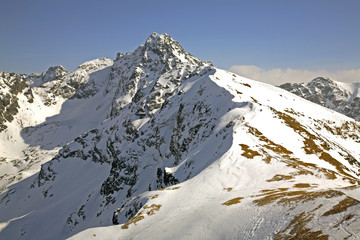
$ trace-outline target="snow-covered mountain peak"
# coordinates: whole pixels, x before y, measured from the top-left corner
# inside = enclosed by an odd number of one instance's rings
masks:
[[[34,82],[34,86],[36,86],[55,80],[59,80],[64,79],[65,75],[69,73],[64,67],[60,65],[61,66],[53,66],[49,67],[47,71],[42,73],[33,80]]]
[[[329,78],[325,77],[318,77],[314,79],[309,83],[309,86],[320,87],[325,87],[336,86],[337,84],[337,82]]]
[[[102,58],[99,58],[82,63],[77,69],[77,70],[81,69],[84,70],[89,73],[100,70],[106,67],[113,65],[113,61],[111,59],[104,57],[100,57]]]
[[[173,50],[176,48],[183,50],[179,43],[173,39],[167,34],[166,33],[160,34],[156,33],[152,33],[148,38],[145,43],[144,45],[146,49],[146,50],[155,51],[155,53],[159,50]]]
[[[147,39],[145,45],[153,44],[157,44],[157,43],[162,41],[163,43],[165,38],[166,39],[169,41],[173,41],[173,39],[167,34],[166,33],[160,34],[156,32],[152,33]]]
[[[124,54],[118,53],[113,65],[109,83],[107,87],[107,93],[111,92],[115,93],[113,104],[114,106],[111,115],[131,102],[145,101],[144,106],[148,101],[152,102],[152,107],[148,107],[151,112],[154,108],[159,108],[165,101],[163,94],[174,94],[174,87],[180,85],[183,80],[196,75],[203,71],[204,69],[213,66],[208,62],[204,62],[186,52],[177,41],[173,40],[169,35],[153,33],[146,41],[144,45],[139,46],[135,51]]]
[[[159,34],[155,32],[148,37],[144,45],[147,51],[148,50],[159,50],[167,48],[175,48],[175,47],[179,48],[183,50],[179,43],[173,39],[167,34],[166,33],[160,34]]]
[[[190,54],[184,50],[180,44],[169,36],[168,34],[164,33],[163,34],[153,33],[148,38],[145,43],[144,48],[145,46],[145,52],[151,52],[157,54],[163,60],[172,59],[176,61],[176,63],[182,62],[183,63],[188,63],[194,65],[200,65],[211,64],[209,63],[205,63]]]
[[[140,67],[144,69],[146,68],[150,71],[162,70],[163,71],[169,70],[175,67],[180,64],[186,64],[200,66],[213,66],[209,61],[202,61],[184,50],[180,44],[165,33],[163,34],[154,33],[149,36],[144,45],[140,45],[134,52],[129,52],[125,54],[119,52],[117,55],[114,66],[115,68],[119,65],[124,65],[135,68]]]
[[[329,78],[323,77],[318,77],[307,83],[285,83],[279,87],[306,99],[313,102],[323,106],[334,110],[353,118],[358,121],[360,120],[360,106],[359,83],[348,83],[335,81]]]

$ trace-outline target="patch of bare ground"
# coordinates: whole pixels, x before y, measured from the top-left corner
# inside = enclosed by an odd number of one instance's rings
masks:
[[[153,204],[150,206],[146,205],[142,208],[146,209],[146,214],[148,215],[152,215],[157,211],[159,211],[162,205],[158,204]]]
[[[254,150],[251,150],[248,145],[244,144],[239,144],[241,147],[243,151],[243,153],[241,155],[249,159],[253,159],[256,156],[260,156],[260,153]]]
[[[280,145],[275,143],[269,139],[265,136],[264,136],[262,132],[261,132],[257,129],[251,126],[247,125],[249,133],[255,136],[261,141],[265,143],[263,146],[267,149],[279,154],[292,154],[292,152]]]
[[[155,194],[155,195],[150,198],[153,199],[154,199],[158,197],[159,195],[160,194]]]
[[[310,184],[306,183],[298,183],[293,186],[296,188],[309,188],[312,186]]]
[[[293,154],[291,151],[280,145],[275,143],[262,134],[259,130],[251,126],[246,125],[248,132],[259,139],[263,143],[261,151],[260,151],[264,157],[264,161],[269,164],[272,158],[272,154],[268,150],[280,157],[280,161],[285,162],[287,166],[296,169],[296,171],[287,176],[281,175],[276,175],[271,179],[266,181],[275,181],[288,180],[292,179],[296,176],[301,175],[314,175],[315,172],[320,172],[327,178],[331,180],[336,179],[337,173],[331,170],[323,168],[319,168],[316,164],[308,163],[302,161],[298,159],[290,156]],[[287,119],[288,125],[293,126],[295,130],[305,133],[306,132],[305,136],[311,136],[304,139],[304,149],[307,154],[315,154],[320,155],[319,158],[330,163],[335,166],[337,166],[337,170],[341,173],[347,177],[344,177],[354,185],[355,181],[352,176],[342,169],[346,167],[339,163],[336,159],[332,158],[329,154],[323,151],[314,141],[315,136],[311,134],[307,131],[294,119],[289,116],[289,118],[284,117],[286,114],[278,112],[282,118]],[[304,134],[299,134],[303,137],[304,137]],[[277,111],[274,108],[273,111]],[[327,144],[321,144],[325,146]]]
[[[271,151],[281,158],[276,159],[279,159],[287,164],[287,166],[297,170],[290,175],[292,176],[287,176],[283,178],[281,177],[285,175],[276,175],[271,179],[266,181],[275,181],[288,180],[293,178],[298,175],[314,175],[314,170],[317,170],[321,172],[329,179],[336,179],[335,172],[322,168],[318,168],[315,164],[303,162],[298,159],[291,156],[292,152],[284,147],[280,145],[275,143],[262,134],[259,130],[251,126],[246,125],[250,134],[257,137],[260,141],[264,143],[262,146],[261,152],[264,157],[264,161],[267,163],[270,163],[272,158],[269,151]]]
[[[333,207],[332,209],[324,213],[322,216],[327,216],[335,214],[346,211],[349,207],[353,206],[358,205],[360,204],[360,201],[357,200],[348,196],[347,197],[334,206]]]
[[[321,159],[335,167],[339,174],[343,175],[345,179],[353,183],[359,182],[358,180],[348,173],[350,170],[336,159],[326,152],[330,149],[329,147],[329,143],[319,137],[318,137],[311,133],[301,124],[294,118],[287,114],[276,110],[274,108],[270,108],[279,119],[283,120],[286,125],[291,128],[297,133],[304,138],[304,144],[303,148],[306,154],[315,154]],[[324,169],[319,170],[324,173],[329,179],[336,179],[336,173],[330,170]]]
[[[250,98],[252,99],[254,103],[258,103],[258,100],[252,97]]]
[[[242,197],[236,197],[238,198],[234,198],[223,203],[221,204],[224,205],[228,206],[240,203],[240,201],[244,198]]]
[[[181,188],[181,186],[177,186],[175,187],[167,187],[156,190],[159,191],[172,190],[176,190],[180,188]]]
[[[239,83],[247,87],[251,88],[251,85],[247,83]]]
[[[335,197],[342,196],[345,194],[340,191],[333,190],[315,191],[311,191],[298,190],[294,191],[278,191],[266,193],[262,193],[262,194],[251,196],[254,197],[260,197],[252,201],[257,205],[262,206],[277,202],[277,203],[285,205],[302,202],[302,203],[314,200],[318,198],[331,198]]]
[[[147,205],[146,205],[142,208],[145,210],[140,211],[137,215],[133,217],[120,228],[124,229],[128,229],[129,225],[133,224],[136,225],[136,223],[144,219],[145,218],[144,213],[145,213],[150,216],[151,215],[155,214],[156,211],[159,211],[162,205],[153,204],[149,206]]]
[[[233,190],[233,188],[231,187],[227,187],[229,188],[225,188],[223,189],[229,192]]]
[[[255,195],[255,197],[258,196],[264,196],[271,193],[275,193],[279,192],[286,191],[289,189],[287,188],[278,188],[274,189],[264,189],[259,192],[263,193],[264,194]],[[254,197],[253,195],[252,197]]]
[[[130,224],[135,224],[136,226],[136,223],[144,219],[145,217],[143,216],[143,212],[138,213],[136,216],[135,216],[132,218],[121,227],[123,229],[128,229],[128,228]]]
[[[274,177],[265,181],[269,182],[280,181],[293,179],[295,177],[288,175],[275,174],[277,175],[273,176]]]
[[[295,240],[296,239],[310,239],[327,240],[330,236],[323,234],[322,230],[314,231],[306,226],[308,223],[312,221],[315,215],[311,212],[307,213],[303,212],[299,214],[293,217],[293,218],[285,229],[275,234],[275,235],[274,239],[278,240],[283,239]]]
[[[262,150],[261,151],[264,156],[263,161],[268,164],[270,164],[272,159],[272,158],[266,151]]]
[[[330,121],[326,121],[316,120],[320,127],[325,129],[334,135],[337,135],[342,137],[343,138],[350,138],[356,142],[360,142],[360,125],[358,122],[352,121],[347,121],[343,123],[343,124],[339,126],[335,125],[335,123]]]
[[[300,116],[304,117],[304,114],[299,112],[294,111],[294,109],[290,108],[289,110],[288,108],[284,110],[284,111],[293,115]]]

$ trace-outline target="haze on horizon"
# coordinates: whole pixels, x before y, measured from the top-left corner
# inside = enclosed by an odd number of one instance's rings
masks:
[[[173,2],[161,0],[151,1],[122,1],[108,0],[99,2],[94,0],[60,1],[50,1],[40,0],[33,2],[22,0],[15,1],[3,0],[0,12],[0,71],[26,73],[46,71],[49,66],[62,65],[71,72],[79,65],[85,61],[101,57],[115,58],[117,52],[133,51],[138,45],[142,44],[152,32],[167,33],[181,44],[186,51],[203,60],[209,60],[217,67],[235,72],[246,77],[278,85],[284,82],[306,82],[318,76],[330,77],[336,81],[360,82],[360,14],[360,2],[355,0],[340,1],[336,0],[300,1],[275,0],[239,1],[228,0],[224,1],[206,0]]]

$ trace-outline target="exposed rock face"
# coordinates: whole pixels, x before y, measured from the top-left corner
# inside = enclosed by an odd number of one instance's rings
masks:
[[[18,95],[24,91],[24,95],[28,98],[29,103],[33,102],[33,98],[31,90],[26,83],[25,78],[26,80],[26,75],[21,75],[14,73],[6,73],[0,71],[0,128],[0,132],[4,131],[7,127],[7,123],[12,122],[15,116],[18,112],[19,106],[18,99]]]
[[[296,83],[292,84],[288,83],[282,85],[279,87],[306,99],[313,102],[341,113],[358,121],[360,120],[360,100],[359,89],[360,85],[359,83],[349,84],[337,82],[332,80],[328,78],[319,77],[306,84],[301,83],[301,84]]]

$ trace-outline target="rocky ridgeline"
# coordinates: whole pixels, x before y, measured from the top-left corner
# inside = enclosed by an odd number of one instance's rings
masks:
[[[168,35],[154,33],[132,53],[118,53],[115,60],[102,58],[84,63],[73,72],[68,72],[62,67],[53,67],[43,74],[19,77],[20,90],[14,91],[25,106],[32,106],[23,95],[30,89],[35,103],[47,110],[62,109],[38,124],[20,131],[30,147],[24,150],[29,159],[24,160],[25,165],[32,161],[32,155],[43,160],[45,152],[50,156],[31,176],[16,184],[8,185],[0,196],[0,223],[8,223],[0,233],[0,238],[13,239],[88,238],[115,236],[125,239],[170,239],[179,236],[194,238],[235,238],[254,239],[303,237],[314,239],[330,236],[354,236],[358,233],[359,209],[360,202],[351,196],[358,194],[360,163],[358,150],[360,126],[357,122],[297,97],[281,89],[244,78],[214,67],[211,63],[202,61],[188,53]],[[331,91],[325,87],[327,95],[313,99],[321,104],[340,104],[342,98],[356,99],[356,93],[336,92],[336,97],[331,97]],[[320,81],[314,92],[330,83]],[[16,172],[1,179],[17,177]],[[340,233],[336,224],[347,230]],[[3,90],[10,92],[9,84]],[[191,235],[182,235],[189,230]],[[108,227],[118,223],[119,227]],[[112,231],[110,235],[103,235],[108,231]],[[53,144],[43,144],[49,140]]]
[[[89,81],[89,75],[93,72],[113,64],[112,60],[105,58],[100,58],[95,60],[87,62],[81,65],[73,72],[69,72],[61,66],[51,66],[47,71],[40,74],[31,74],[31,75],[11,73],[0,72],[0,132],[7,129],[7,124],[13,121],[14,117],[18,112],[19,106],[19,99],[21,96],[25,97],[30,108],[31,105],[35,106],[34,99],[34,95],[38,95],[41,99],[40,104],[47,106],[55,105],[60,99],[81,98],[87,98],[94,95],[98,90],[93,81]]]
[[[354,119],[360,122],[360,99],[358,96],[358,92],[360,85],[359,83],[352,84],[348,84],[351,88],[344,88],[342,84],[341,84],[328,78],[319,77],[306,84],[302,83],[288,83],[278,86],[284,89],[301,97],[325,107],[329,108],[345,115]]]

